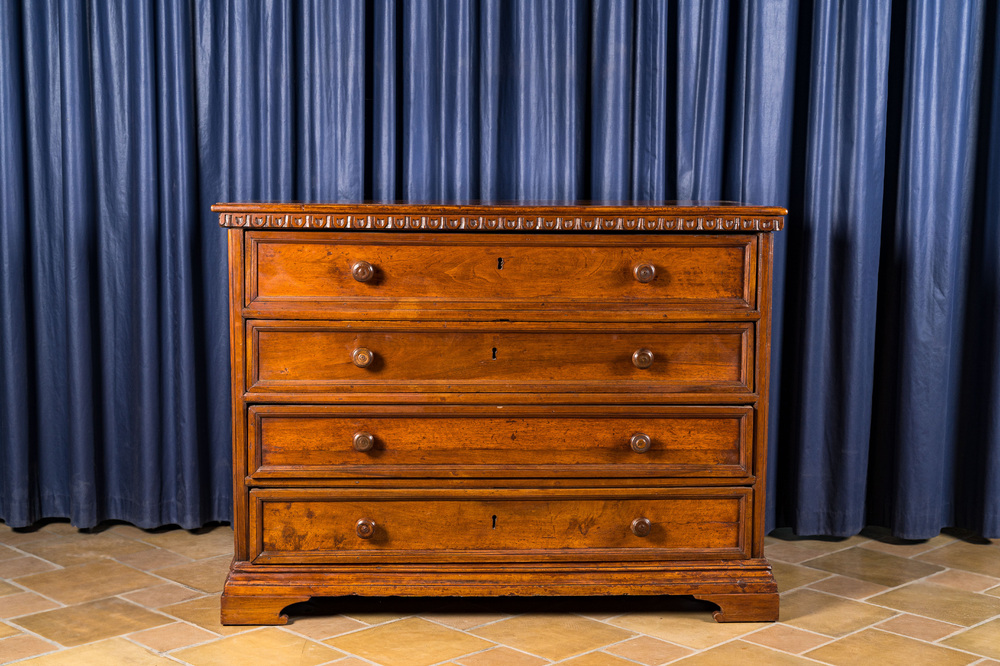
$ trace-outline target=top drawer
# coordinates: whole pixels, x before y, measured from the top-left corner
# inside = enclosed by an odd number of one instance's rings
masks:
[[[757,237],[750,235],[698,235],[665,237],[648,235],[592,236],[459,235],[271,232],[249,231],[246,246],[246,316],[253,317],[351,318],[362,312],[365,319],[459,318],[473,311],[522,320],[563,318],[600,320],[631,318],[655,319],[747,316],[755,310]]]

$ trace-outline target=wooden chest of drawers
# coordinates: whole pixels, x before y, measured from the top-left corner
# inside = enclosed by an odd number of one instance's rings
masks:
[[[689,594],[719,605],[718,621],[776,620],[778,592],[762,550],[767,418],[772,234],[782,227],[784,209],[725,204],[644,206],[350,205],[220,204],[214,207],[229,235],[232,367],[235,556],[222,598],[224,624],[281,624],[283,607],[318,595],[536,595]]]

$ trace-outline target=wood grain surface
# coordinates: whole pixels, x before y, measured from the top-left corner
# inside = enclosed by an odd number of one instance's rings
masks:
[[[372,562],[431,562],[473,560],[559,561],[718,558],[746,558],[748,553],[743,523],[748,488],[690,488],[645,490],[549,490],[443,491],[391,490],[382,491],[259,489],[251,491],[251,540],[257,544],[255,564],[352,562],[360,558]],[[647,536],[637,536],[629,527],[638,518],[647,518],[653,527]],[[374,522],[374,537],[361,539],[355,531],[359,519]]]
[[[251,231],[247,239],[247,305],[248,313],[297,315],[323,312],[347,317],[351,311],[365,310],[367,316],[394,318],[419,310],[422,317],[450,311],[503,313],[508,310],[578,311],[591,309],[610,311],[622,308],[645,312],[700,310],[713,311],[754,310],[756,292],[756,236],[750,235],[603,237],[584,237],[567,241],[559,237],[492,236],[484,234],[441,236],[422,234],[373,238],[355,233],[292,233]],[[351,269],[359,263],[373,268],[373,276],[365,281],[356,280]],[[634,271],[651,266],[654,278],[641,283]]]
[[[753,385],[753,325],[748,323],[670,324],[635,326],[607,326],[533,325],[505,323],[409,324],[377,324],[369,322],[306,322],[254,321],[248,322],[248,391],[333,391],[349,393],[377,389],[385,391],[554,392],[620,391],[666,393],[689,391],[720,392],[751,392]],[[654,353],[652,366],[641,370],[632,362],[633,353],[646,348]],[[367,367],[357,368],[352,356],[359,347],[373,351],[374,361]]]
[[[704,407],[656,406],[651,407],[473,406],[422,407],[408,406],[293,406],[263,405],[249,407],[249,476],[255,480],[348,477],[562,477],[747,476],[753,437],[753,411],[747,406]],[[369,451],[356,451],[352,441],[356,433],[370,433],[375,443]],[[632,449],[631,438],[640,433],[650,438],[650,449],[640,453]]]

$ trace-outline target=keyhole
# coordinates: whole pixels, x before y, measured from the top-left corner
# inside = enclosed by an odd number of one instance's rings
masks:
[[[497,360],[497,348],[492,348],[492,360]]]
[[[492,517],[492,528],[495,529],[496,529],[497,521],[497,517],[498,516],[494,515]]]
[[[497,268],[498,270],[502,270],[504,266],[504,261],[502,257],[497,259]]]

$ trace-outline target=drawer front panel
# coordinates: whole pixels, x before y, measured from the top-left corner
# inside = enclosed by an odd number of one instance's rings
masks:
[[[364,311],[367,317],[398,317],[402,311],[422,310],[421,315],[440,310],[555,309],[591,304],[605,310],[627,307],[643,308],[754,309],[756,278],[756,239],[753,235],[685,236],[612,236],[608,237],[459,235],[431,236],[418,234],[384,237],[368,234],[323,233],[249,232],[247,236],[247,307],[264,313],[275,310]]]
[[[585,392],[618,391],[659,393],[682,392],[751,392],[752,386],[753,323],[633,325],[629,326],[595,325],[583,328],[578,325],[540,325],[487,323],[384,325],[368,322],[248,322],[248,391],[253,392],[361,392],[384,391],[419,392]]]
[[[753,413],[751,407],[520,407],[516,406],[450,407],[281,406],[250,406],[248,428],[250,477],[256,480],[302,478],[385,477],[563,476],[588,477],[687,476],[741,477],[748,475],[748,460],[753,434]]]
[[[573,491],[461,491],[253,490],[250,495],[255,564],[358,562],[406,562],[514,560],[608,561],[748,557],[746,522],[749,488],[684,488],[669,490]]]

